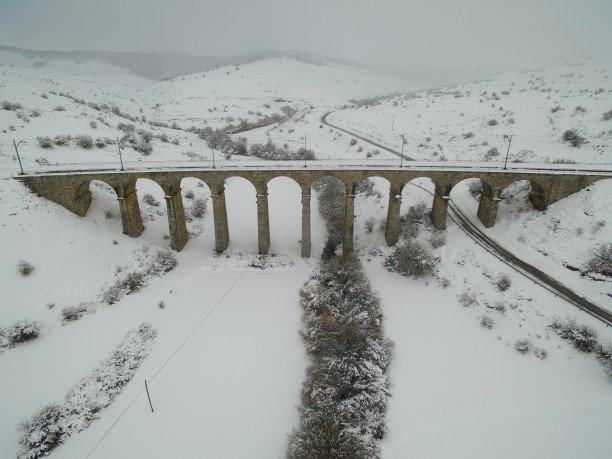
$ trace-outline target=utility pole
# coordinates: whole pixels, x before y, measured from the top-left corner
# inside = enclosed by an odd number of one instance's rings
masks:
[[[402,141],[401,153],[400,158],[400,167],[402,167],[403,163],[403,157],[404,157],[403,153],[404,149],[404,144],[405,146],[406,142],[404,134],[401,135]]]
[[[121,145],[120,140],[121,139],[117,138],[117,142],[118,150],[121,166],[121,171],[124,171],[124,167],[122,158]]]
[[[307,140],[307,136],[308,135],[304,134],[304,168],[308,167],[307,166],[306,160]]]
[[[510,148],[511,143],[512,139],[512,135],[508,136],[509,135],[504,135],[504,143],[507,139],[508,143],[507,154],[506,154],[504,166],[504,170],[508,169],[507,168],[507,164]]]
[[[20,167],[21,171],[19,175],[25,175],[22,164],[18,149],[18,146],[23,143],[24,144],[26,144],[25,140],[20,140],[20,141],[16,143],[14,139],[13,142],[17,157]]]
[[[392,118],[392,132],[394,129],[394,122],[395,116],[393,113]]]
[[[213,169],[215,169],[216,168],[215,161],[214,149],[212,148],[211,147],[212,157],[213,165]]]

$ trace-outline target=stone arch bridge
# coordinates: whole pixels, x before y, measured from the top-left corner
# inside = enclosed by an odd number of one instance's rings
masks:
[[[85,216],[92,199],[88,184],[94,179],[109,184],[117,194],[124,234],[137,238],[144,230],[136,192],[136,181],[141,178],[149,179],[159,184],[165,193],[171,248],[181,251],[188,239],[181,192],[181,180],[188,177],[200,179],[209,186],[212,196],[216,252],[223,252],[229,245],[229,233],[224,190],[226,179],[237,176],[244,178],[254,185],[257,195],[258,233],[258,247],[260,255],[268,253],[270,242],[267,187],[268,182],[277,177],[289,177],[298,183],[302,191],[302,223],[301,256],[309,257],[311,249],[310,224],[310,201],[312,184],[319,178],[332,176],[340,180],[346,187],[343,245],[344,254],[353,251],[354,205],[355,191],[358,184],[369,177],[382,177],[390,183],[390,188],[385,236],[388,245],[398,242],[401,196],[403,188],[412,180],[419,178],[430,178],[435,187],[432,208],[432,223],[438,229],[445,229],[449,193],[456,184],[466,179],[477,178],[481,180],[483,192],[480,199],[477,215],[485,227],[492,227],[495,223],[501,191],[516,181],[528,180],[531,184],[530,200],[536,209],[543,210],[547,206],[599,180],[612,177],[612,171],[590,171],[542,169],[501,169],[472,167],[428,166],[351,168],[347,167],[272,167],[254,169],[246,166],[244,168],[220,169],[206,168],[151,170],[60,172],[23,176],[18,178],[37,194],[61,205],[80,216]]]

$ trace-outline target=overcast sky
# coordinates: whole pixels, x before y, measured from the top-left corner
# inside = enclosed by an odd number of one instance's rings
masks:
[[[46,50],[173,51],[204,55],[229,55],[258,50],[302,50],[374,64],[478,66],[487,65],[521,65],[592,56],[609,55],[612,49],[612,0],[301,0],[217,0],[0,0],[0,44]]]

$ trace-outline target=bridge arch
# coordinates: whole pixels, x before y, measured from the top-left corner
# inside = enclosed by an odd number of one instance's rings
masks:
[[[269,215],[269,221],[271,237],[271,247],[278,251],[282,248],[290,253],[294,253],[302,242],[299,236],[300,231],[303,227],[304,214],[303,207],[305,206],[303,198],[303,192],[301,184],[293,178],[283,175],[279,175],[267,181],[266,186],[266,190],[268,195]]]
[[[235,249],[248,249],[252,244],[253,237],[256,233],[259,237],[258,220],[258,203],[267,200],[267,196],[263,197],[258,195],[258,191],[256,185],[250,180],[239,175],[233,175],[225,178],[223,185],[223,191],[227,205],[228,241],[235,241],[232,245]]]
[[[147,177],[140,177],[135,180],[126,183],[123,187],[124,197],[133,195],[137,196],[138,202],[138,206],[145,231],[145,237],[152,242],[171,239],[172,235],[167,222],[168,216],[166,193],[163,187],[159,182]]]
[[[212,233],[204,229],[210,226],[211,205],[211,197],[212,193],[209,185],[200,177],[185,176],[181,178],[179,183],[181,191],[180,196],[183,204],[184,212],[184,216],[189,236],[195,237],[198,245],[211,246]]]
[[[86,210],[86,214],[102,221],[108,222],[111,226],[115,226],[120,220],[119,206],[117,202],[118,197],[115,188],[105,181],[93,179],[82,183],[79,187],[78,195],[83,196],[90,195],[90,201]]]
[[[345,249],[347,241],[345,239],[346,231],[350,232],[350,244],[352,244],[353,209],[350,207],[353,203],[354,184],[349,184],[339,178],[334,174],[323,174],[316,177],[310,185],[311,194],[314,194],[317,198],[317,202],[316,206],[324,221],[327,233],[326,236],[325,251],[330,251],[334,250],[342,243]],[[350,219],[350,228],[346,229],[346,221]],[[347,217],[347,203],[350,209]]]
[[[419,202],[431,207],[430,218],[435,228],[441,230],[446,229],[446,219],[449,196],[454,184],[451,182],[444,182],[433,177],[427,176],[419,176],[411,178],[403,184],[401,189],[402,205],[400,211],[402,215],[406,214],[411,206],[420,204]],[[431,205],[427,204],[431,201]]]
[[[355,190],[355,223],[359,230],[356,236],[357,240],[368,240],[376,246],[381,245],[384,241],[385,236],[389,236],[386,232],[387,224],[389,220],[395,218],[395,207],[399,214],[399,205],[400,200],[397,198],[398,192],[398,186],[393,186],[389,178],[382,175],[369,175],[356,184]],[[389,228],[393,226],[393,222],[390,222]]]

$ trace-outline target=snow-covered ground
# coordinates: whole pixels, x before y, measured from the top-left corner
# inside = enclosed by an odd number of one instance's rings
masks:
[[[269,188],[272,252],[265,269],[247,266],[258,262],[255,189],[243,179],[231,179],[226,185],[231,246],[225,254],[215,255],[209,188],[197,180],[186,180],[182,187],[191,240],[177,256],[178,267],[110,306],[102,302],[100,293],[127,272],[140,269],[155,252],[170,245],[162,190],[152,182],[139,179],[137,189],[146,230],[137,240],[122,235],[116,196],[100,183],[92,183],[93,203],[83,219],[31,193],[15,179],[0,179],[0,284],[2,291],[0,329],[24,318],[40,322],[43,331],[37,340],[0,351],[0,456],[13,457],[19,452],[17,423],[48,403],[59,400],[119,344],[127,332],[146,320],[159,332],[151,352],[119,397],[92,425],[52,453],[51,457],[84,458],[125,410],[122,417],[89,457],[283,457],[288,434],[296,424],[300,390],[307,362],[298,331],[300,324],[298,289],[309,276],[325,239],[324,228],[312,199],[313,255],[309,261],[300,259],[301,211],[299,186],[289,179],[274,179]],[[147,121],[217,127],[227,124],[226,117],[256,119],[256,112],[277,113],[284,104],[294,106],[300,112],[285,123],[243,133],[252,142],[272,141],[316,149],[318,157],[361,159],[374,149],[361,141],[351,147],[349,136],[319,125],[319,116],[334,108],[333,121],[385,141],[387,123],[395,113],[396,129],[420,114],[418,136],[430,136],[448,158],[481,160],[485,131],[515,126],[559,144],[558,155],[533,147],[535,160],[562,158],[580,152],[580,162],[610,162],[609,133],[600,138],[603,151],[596,144],[596,134],[607,129],[600,112],[611,110],[603,63],[554,67],[473,84],[471,95],[462,97],[426,95],[393,105],[393,101],[367,108],[340,110],[350,99],[416,88],[414,84],[330,64],[317,66],[287,59],[275,59],[208,71],[162,82],[152,82],[100,63],[54,62],[34,69],[32,61],[6,53],[0,56],[0,99],[21,104],[22,110],[0,110],[0,166],[5,177],[18,171],[12,140],[28,140],[20,146],[26,170],[41,166],[34,159],[45,158],[51,163],[118,161],[116,144],[84,151],[74,145],[40,149],[35,138],[64,134],[114,138],[123,133],[116,128],[121,121],[169,138],[170,142],[154,139],[149,157],[125,147],[123,159],[134,164],[212,159],[204,140],[182,130],[148,125]],[[372,284],[381,296],[387,333],[395,342],[387,439],[383,443],[383,458],[424,457],[608,457],[606,426],[612,425],[612,386],[594,356],[578,353],[546,327],[556,317],[574,317],[596,328],[603,343],[612,339],[610,329],[536,286],[481,249],[449,221],[446,245],[436,249],[439,275],[450,283],[442,289],[441,280],[415,281],[383,270],[384,238],[379,222],[386,216],[389,184],[376,178],[372,195],[356,197],[355,243]],[[543,214],[524,205],[524,189],[500,204],[497,226],[488,233],[605,307],[612,308],[610,281],[589,281],[561,266],[584,264],[591,246],[611,241],[610,181],[604,181],[557,203]],[[566,125],[583,129],[590,142],[579,149],[563,146],[558,139]],[[403,193],[402,214],[417,202],[432,202],[429,194],[409,185]],[[463,183],[450,196],[473,217],[477,204]],[[88,313],[80,320],[62,325],[62,308],[88,302]],[[514,343],[523,338],[549,353],[545,360],[515,352]],[[60,96],[60,92],[95,103],[118,107],[137,121]],[[512,286],[501,294],[492,283],[501,272],[510,275]],[[551,92],[521,91],[542,74]],[[35,266],[29,277],[19,275],[15,265],[21,258]],[[457,118],[433,110],[434,102],[465,113]],[[464,292],[472,292],[477,302],[465,308],[456,299]],[[152,415],[142,387],[147,378],[155,411]],[[498,114],[499,126],[483,126],[492,109]],[[502,100],[478,100],[484,90],[496,92]],[[491,331],[478,324],[484,314],[495,320]],[[514,125],[506,124],[507,117],[492,102],[513,112]],[[209,207],[203,217],[196,217],[198,198]],[[420,147],[421,159],[435,159],[430,148]],[[549,113],[556,96],[565,110]],[[575,104],[587,107],[587,113],[573,114]],[[377,219],[372,232],[367,232],[367,219]],[[548,116],[566,118],[549,126]],[[393,158],[383,151],[371,159]],[[472,131],[475,138],[464,141],[462,134]],[[23,111],[30,122],[16,116]]]

